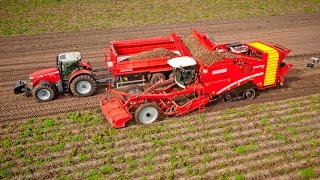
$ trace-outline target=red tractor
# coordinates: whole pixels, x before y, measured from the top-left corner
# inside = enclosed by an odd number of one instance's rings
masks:
[[[90,96],[95,93],[98,82],[95,79],[95,75],[93,74],[91,65],[81,59],[81,54],[78,52],[68,52],[59,54],[56,59],[57,68],[50,68],[37,71],[29,75],[30,82],[28,86],[25,82],[21,81],[16,82],[14,86],[14,93],[16,94],[25,93],[29,95],[33,94],[35,98],[38,102],[45,102],[50,101],[56,97],[60,93],[65,93],[70,92],[76,96],[81,97]]]
[[[199,42],[210,51],[215,51],[224,55],[224,58],[209,65],[205,64],[191,56],[185,56],[173,58],[167,61],[172,68],[174,78],[164,81],[155,84],[145,90],[140,87],[136,86],[125,92],[109,89],[109,96],[101,98],[100,105],[102,110],[106,118],[113,127],[118,128],[125,127],[126,122],[133,119],[142,124],[149,124],[158,120],[161,115],[170,116],[177,116],[184,115],[196,109],[205,110],[205,105],[220,98],[227,102],[242,100],[250,100],[256,97],[257,92],[261,90],[283,85],[285,76],[292,66],[283,62],[284,59],[291,50],[275,44],[269,44],[258,41],[247,43],[216,44],[205,35],[201,35],[194,33]]]

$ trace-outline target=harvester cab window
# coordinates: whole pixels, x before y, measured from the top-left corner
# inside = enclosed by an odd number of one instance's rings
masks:
[[[195,75],[195,66],[187,66],[189,67],[179,68],[174,68],[173,73],[174,71],[175,80],[178,85],[183,88],[185,88],[185,86],[192,83],[194,79]]]

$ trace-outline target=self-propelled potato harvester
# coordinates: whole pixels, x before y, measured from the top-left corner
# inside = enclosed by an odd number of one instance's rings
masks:
[[[194,29],[193,34],[200,44],[209,51],[214,51],[224,56],[220,61],[215,61],[210,65],[204,64],[198,59],[194,58],[191,53],[189,56],[176,57],[166,61],[173,71],[173,78],[156,83],[145,90],[137,86],[133,86],[131,90],[125,92],[109,89],[109,93],[106,97],[102,97],[100,101],[101,108],[106,118],[113,127],[118,128],[125,127],[126,122],[134,118],[139,123],[148,124],[158,120],[161,115],[170,116],[178,116],[186,114],[197,109],[201,111],[205,110],[205,105],[220,98],[227,102],[239,100],[250,100],[256,97],[257,91],[277,86],[278,85],[283,85],[285,76],[292,66],[292,64],[287,64],[282,61],[291,50],[275,44],[257,41],[245,43],[218,44],[213,41],[205,34],[199,34]]]

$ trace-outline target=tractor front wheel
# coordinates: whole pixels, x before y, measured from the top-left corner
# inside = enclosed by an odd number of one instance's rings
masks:
[[[44,84],[40,84],[36,86],[35,87],[33,90],[33,95],[38,102],[47,102],[53,100],[55,96],[55,92],[53,88],[49,85]]]
[[[145,103],[147,104],[143,104],[138,107],[135,112],[135,120],[140,124],[150,124],[156,121],[160,118],[160,112],[159,107],[152,103]]]
[[[95,93],[97,86],[95,81],[91,76],[87,75],[80,75],[73,80],[70,85],[71,92],[76,96],[81,97],[85,97],[93,95]]]

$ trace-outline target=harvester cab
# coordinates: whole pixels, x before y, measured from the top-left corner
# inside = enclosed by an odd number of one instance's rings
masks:
[[[174,58],[168,60],[168,64],[173,68],[173,72],[175,80],[175,81],[181,88],[185,88],[187,84],[188,85],[190,84],[194,81],[196,74],[196,68],[197,62],[193,58],[185,56],[180,57]]]

